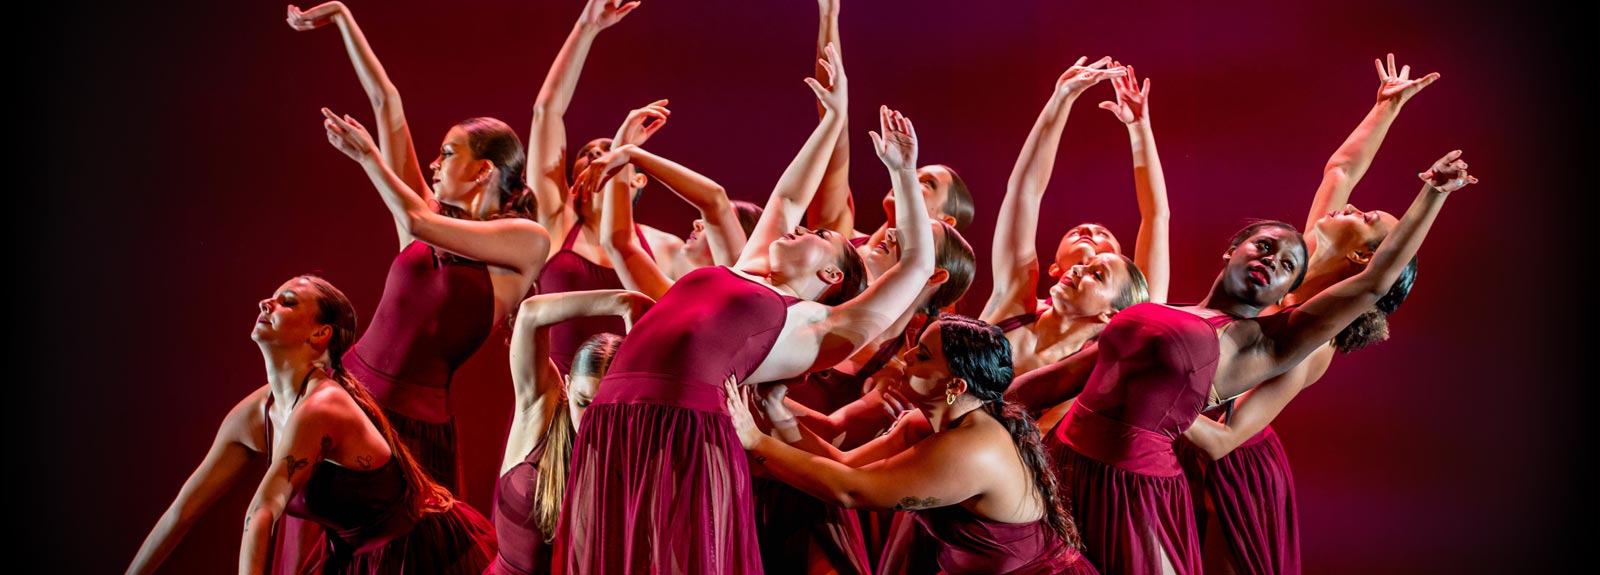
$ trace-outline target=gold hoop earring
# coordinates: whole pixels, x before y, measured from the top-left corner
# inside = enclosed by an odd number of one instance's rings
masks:
[[[947,390],[946,395],[947,405],[953,405],[957,397],[956,393],[951,390]]]

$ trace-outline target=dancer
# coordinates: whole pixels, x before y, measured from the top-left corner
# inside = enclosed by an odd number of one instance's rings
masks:
[[[1057,494],[1058,489],[1037,429],[1023,410],[1001,400],[1012,374],[1009,344],[995,326],[963,316],[945,315],[937,319],[906,354],[907,372],[904,391],[931,424],[935,433],[906,448],[900,444],[905,438],[886,436],[845,455],[810,436],[807,452],[769,437],[756,428],[747,404],[730,385],[728,403],[741,441],[756,462],[782,480],[828,502],[848,506],[912,511],[922,529],[938,543],[938,564],[947,573],[1095,573],[1076,551],[1077,533]]]
[[[495,551],[493,531],[487,520],[430,479],[410,453],[375,401],[340,361],[357,331],[355,311],[343,293],[320,277],[302,276],[290,280],[259,304],[259,315],[251,334],[266,362],[268,383],[237,404],[224,420],[211,449],[140,548],[127,573],[152,573],[179,542],[193,522],[230,488],[250,461],[260,454],[270,456],[271,462],[247,512],[239,565],[242,573],[265,573],[270,567],[272,530],[286,513],[323,525],[326,535],[302,572],[367,574],[417,572],[477,575],[487,566]]]
[[[532,296],[521,304],[512,337],[510,361],[516,407],[508,435],[500,474],[495,524],[501,546],[490,572],[496,575],[531,575],[552,573],[550,542],[560,518],[574,435],[583,415],[623,338],[615,334],[598,334],[585,343],[574,357],[573,369],[564,379],[549,358],[549,326],[577,317],[608,315],[622,318],[630,328],[653,302],[642,294],[626,291],[589,291]]]
[[[886,165],[892,170],[899,201],[908,207],[898,226],[908,231],[901,263],[856,297],[863,283],[860,261],[843,237],[824,230],[812,233],[794,226],[817,188],[826,155],[841,125],[831,92],[809,78],[808,82],[828,111],[779,182],[735,270],[721,267],[698,269],[678,281],[629,335],[584,419],[575,447],[557,556],[568,571],[620,573],[660,570],[693,573],[761,573],[750,508],[748,468],[718,391],[724,381],[757,382],[790,378],[837,363],[878,335],[913,299],[932,273],[931,228],[914,188],[915,141],[910,122],[884,108],[879,117],[885,134],[873,136]],[[836,53],[829,49],[827,67],[836,86],[847,77]]]
[[[1269,424],[1297,394],[1320,379],[1337,352],[1348,353],[1388,338],[1387,318],[1406,298],[1416,277],[1416,259],[1412,259],[1387,293],[1371,309],[1291,370],[1262,384],[1240,397],[1228,411],[1225,423],[1202,417],[1183,434],[1199,451],[1199,472],[1197,479],[1206,489],[1196,497],[1209,496],[1217,530],[1213,531],[1203,516],[1200,521],[1206,571],[1263,574],[1300,572],[1299,535],[1293,478],[1282,443]],[[1440,77],[1436,72],[1411,80],[1409,65],[1396,70],[1393,53],[1386,63],[1374,60],[1381,82],[1375,105],[1327,163],[1308,216],[1304,240],[1310,250],[1305,281],[1279,305],[1265,309],[1265,315],[1310,299],[1322,290],[1364,269],[1381,243],[1399,220],[1383,211],[1364,212],[1347,203],[1350,193],[1369,167],[1388,130],[1407,101]],[[1197,512],[1207,508],[1197,504]]]
[[[424,181],[398,95],[348,9],[335,1],[304,12],[289,6],[289,25],[296,30],[310,30],[333,22],[340,30],[352,60],[374,106],[381,145],[375,144],[366,129],[348,115],[340,117],[324,109],[329,142],[361,165],[373,181],[395,221],[401,251],[393,261],[372,324],[343,360],[355,376],[367,385],[419,462],[433,479],[459,496],[461,484],[456,430],[448,399],[453,374],[479,347],[525,296],[544,267],[551,241],[545,228],[531,220],[533,196],[523,183],[524,158],[521,141],[506,124],[491,118],[474,118],[455,125],[445,134],[437,159],[429,166],[433,173],[431,185]]]
[[[1117,315],[1098,339],[1096,354],[1081,354],[1018,379],[1010,395],[1034,409],[1076,396],[1076,402],[1048,438],[1092,562],[1107,573],[1200,570],[1199,550],[1187,486],[1172,445],[1206,405],[1216,405],[1292,368],[1383,297],[1415,254],[1449,192],[1478,181],[1469,175],[1458,150],[1438,160],[1423,176],[1426,183],[1406,215],[1376,251],[1366,269],[1326,289],[1303,304],[1284,313],[1255,319],[1260,311],[1282,299],[1301,282],[1307,257],[1299,235],[1292,226],[1277,221],[1254,224],[1237,233],[1225,254],[1226,264],[1205,300],[1195,307],[1176,308],[1153,304],[1135,306]]]
[[[578,193],[573,179],[584,173],[590,162],[613,147],[628,144],[642,145],[664,125],[670,113],[665,99],[632,112],[613,138],[597,138],[577,149],[568,173],[566,129],[564,119],[592,44],[600,32],[616,24],[640,5],[639,1],[623,3],[613,0],[588,0],[582,13],[550,67],[534,103],[528,155],[527,180],[538,201],[538,221],[562,241],[538,278],[541,294],[623,288],[601,244],[600,200],[598,195]],[[618,333],[623,327],[617,318],[591,317],[576,319],[551,327],[552,358],[564,374],[570,367],[573,355],[583,342],[597,333]],[[647,226],[637,226],[635,232],[654,260],[663,265],[676,259],[685,242],[679,238]],[[642,177],[627,180],[636,192],[644,187],[646,179]]]

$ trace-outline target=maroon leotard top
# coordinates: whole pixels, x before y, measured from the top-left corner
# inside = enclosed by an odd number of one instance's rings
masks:
[[[385,463],[372,470],[348,469],[323,460],[313,465],[306,482],[286,505],[287,514],[320,524],[356,552],[375,548],[410,531],[415,521],[408,517],[406,501],[408,489],[400,467],[391,455]],[[266,419],[266,447],[268,455],[272,454],[273,428],[269,414],[275,397],[268,393],[263,414]]]
[[[344,356],[343,363],[369,388],[384,407],[393,409],[392,401],[386,400],[388,389],[397,385],[448,389],[454,371],[471,357],[493,331],[494,291],[486,264],[444,254],[422,241],[414,241],[402,250],[392,263],[380,302],[365,333]]]
[[[538,504],[535,481],[539,472],[538,465],[546,447],[547,436],[518,464],[498,479],[498,495],[496,511],[493,519],[499,544],[499,551],[493,571],[496,575],[521,575],[551,573],[552,552],[533,512]],[[560,409],[568,409],[564,404]]]
[[[1076,426],[1065,421],[1056,429],[1057,437],[1083,454],[1107,463],[1132,462],[1135,471],[1164,475],[1178,474],[1177,463],[1171,445],[1194,420],[1205,407],[1220,356],[1218,330],[1234,319],[1226,315],[1204,318],[1159,304],[1147,303],[1129,307],[1116,315],[1098,338],[1098,360],[1075,404]],[[1117,422],[1109,426],[1095,422]]]
[[[1067,549],[1061,539],[1041,522],[1005,523],[984,519],[958,504],[911,512],[922,530],[937,542],[937,559],[942,572],[950,575],[975,574],[1058,573],[1078,558],[1076,551]]]
[[[639,320],[620,347],[592,404],[639,403],[666,405],[724,413],[723,382],[730,377],[742,382],[767,356],[786,322],[788,307],[799,300],[740,276],[724,266],[697,269],[679,279],[652,309]]]
[[[560,293],[591,290],[625,289],[615,269],[592,262],[571,249],[582,226],[575,223],[565,238],[560,250],[548,259],[538,278],[539,293]],[[559,323],[550,328],[551,356],[562,374],[568,373],[574,354],[588,338],[601,333],[624,334],[625,323],[619,318],[607,316],[578,318]],[[640,227],[634,225],[639,243],[648,256],[654,257]]]

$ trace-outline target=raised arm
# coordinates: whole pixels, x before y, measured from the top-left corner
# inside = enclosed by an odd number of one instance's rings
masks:
[[[549,326],[575,318],[601,316],[621,316],[629,327],[653,304],[653,300],[639,293],[625,290],[598,290],[535,295],[526,299],[519,306],[510,346],[509,357],[516,405],[500,473],[504,473],[517,464],[542,440],[556,411],[564,407],[561,400],[564,383],[550,356]]]
[[[1152,303],[1165,303],[1170,282],[1170,214],[1165,181],[1149,115],[1148,100],[1150,81],[1146,79],[1141,88],[1132,65],[1126,67],[1126,76],[1111,80],[1117,97],[1115,102],[1101,102],[1100,107],[1111,112],[1127,126],[1133,157],[1136,190],[1141,216],[1141,222],[1135,246],[1134,262],[1146,276]]]
[[[407,186],[416,191],[430,207],[436,207],[434,198],[422,169],[406,119],[400,95],[357,23],[350,9],[341,2],[326,2],[303,12],[293,4],[288,6],[287,24],[296,31],[306,31],[321,27],[331,22],[338,28],[347,54],[372,107],[376,120],[378,149],[382,159],[400,178]],[[401,249],[410,244],[412,240],[397,220]]]
[[[533,118],[528,140],[526,181],[534,193],[538,204],[538,221],[547,228],[562,233],[576,220],[567,200],[568,182],[566,172],[566,137],[564,118],[592,43],[599,32],[618,22],[639,5],[637,1],[619,5],[618,0],[588,0],[583,11],[549,69],[533,107]]]
[[[841,119],[841,131],[834,144],[817,196],[807,209],[806,220],[811,227],[832,230],[847,236],[854,231],[855,212],[848,179],[850,162],[849,153],[848,94],[842,87],[834,84],[830,80],[828,88],[837,93],[839,100],[837,111]],[[842,0],[819,0],[819,21],[817,45],[817,78],[828,78],[828,72],[821,63],[826,59],[826,49],[830,44],[836,50],[842,51],[839,29],[839,16]],[[819,102],[818,109],[819,117],[827,115],[827,108]]]
[[[804,79],[826,111],[818,125],[779,179],[758,222],[740,254],[736,268],[754,273],[765,273],[768,267],[767,256],[768,248],[773,241],[792,230],[800,221],[819,186],[835,139],[839,137],[843,122],[840,97],[847,83],[844,67],[836,51],[830,46],[824,50],[828,57],[818,61],[831,79],[834,89],[828,90],[815,78]]]
[[[386,205],[405,233],[429,244],[469,258],[516,270],[535,277],[542,268],[550,247],[550,238],[544,227],[524,218],[507,218],[484,221],[463,220],[438,214],[377,157],[371,137],[364,127],[348,115],[341,117],[323,107],[324,124],[330,144],[361,165],[380,193]],[[486,177],[490,182],[498,179]]]
[[[632,187],[628,181],[635,177],[633,168],[626,163],[626,157],[620,154],[609,155],[592,162],[583,180],[586,186],[594,185],[599,180],[604,188],[601,201],[601,244],[625,288],[638,291],[654,299],[660,299],[674,283],[640,244],[636,234],[632,210]],[[616,162],[615,170],[622,176],[607,179],[597,176],[605,171],[610,162]]]
[[[1373,60],[1380,79],[1380,87],[1375,105],[1329,159],[1324,169],[1324,174],[1309,212],[1305,229],[1309,232],[1317,220],[1331,211],[1342,208],[1348,201],[1351,191],[1364,175],[1381,145],[1388,130],[1406,102],[1413,96],[1438,79],[1441,74],[1433,73],[1411,80],[1409,64],[1396,71],[1394,54],[1387,55],[1387,67],[1383,61]],[[1307,233],[1306,238],[1308,250],[1315,249],[1315,234]]]
[[[746,239],[735,212],[724,188],[709,178],[677,163],[632,144],[615,148],[590,164],[585,173],[578,180],[584,194],[611,178],[626,165],[631,165],[657,180],[698,210],[705,225],[706,236],[715,265],[730,265],[734,263]],[[631,216],[626,223],[631,227],[612,231],[626,231],[629,237],[633,237]],[[619,242],[625,239],[608,233],[605,237]]]
[[[200,464],[185,482],[175,498],[149,533],[126,571],[129,575],[154,573],[200,517],[235,483],[246,466],[257,454],[245,445],[245,440],[253,435],[252,430],[261,426],[260,406],[267,388],[263,387],[240,402],[230,411],[219,428],[211,447]]]
[[[1446,155],[1418,176],[1426,182],[1411,207],[1380,246],[1365,269],[1319,293],[1305,303],[1286,312],[1252,321],[1261,328],[1259,336],[1239,345],[1240,353],[1236,359],[1224,363],[1215,381],[1218,393],[1224,397],[1237,395],[1265,380],[1285,372],[1331,339],[1372,306],[1387,292],[1411,259],[1415,256],[1435,218],[1451,192],[1478,182],[1467,171],[1467,165],[1458,149]]]
[[[1090,64],[1082,57],[1061,76],[1025,141],[1009,179],[999,215],[991,255],[992,291],[981,318],[992,323],[1009,316],[1033,311],[1036,304],[1036,290],[1039,273],[1039,261],[1036,244],[1039,208],[1052,172],[1061,136],[1071,107],[1083,92],[1103,79],[1122,76],[1122,68],[1108,68],[1112,61],[1109,56]]]

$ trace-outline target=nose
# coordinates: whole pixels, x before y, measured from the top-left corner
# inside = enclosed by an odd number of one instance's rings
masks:
[[[433,161],[429,165],[429,170],[436,172],[440,170],[442,162],[442,156],[439,156]]]
[[[703,232],[705,228],[705,224],[703,219],[695,219],[692,224],[694,232]]]
[[[273,299],[267,298],[269,299],[262,299],[258,304],[259,310],[264,313],[270,311]]]

